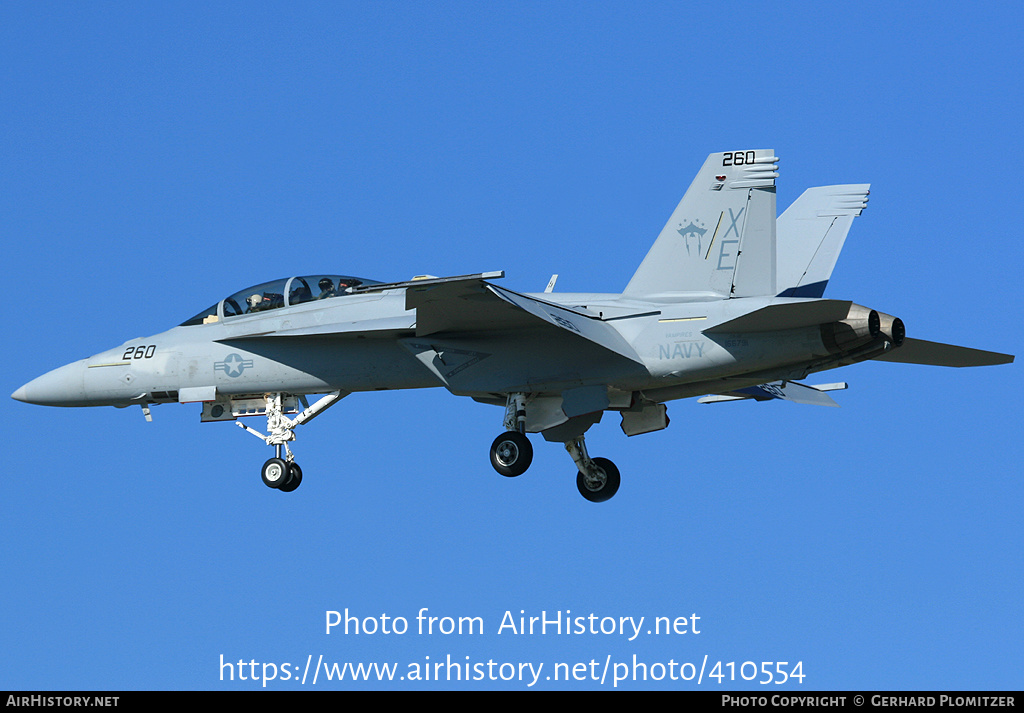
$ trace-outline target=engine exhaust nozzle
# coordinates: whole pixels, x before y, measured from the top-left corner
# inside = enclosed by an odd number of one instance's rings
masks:
[[[847,352],[874,341],[882,332],[882,321],[878,312],[856,304],[851,304],[846,318],[840,321],[821,325],[821,337],[823,343],[831,354]]]
[[[902,345],[906,335],[905,327],[901,319],[884,313],[879,313],[881,333],[892,342],[894,347],[898,347]]]

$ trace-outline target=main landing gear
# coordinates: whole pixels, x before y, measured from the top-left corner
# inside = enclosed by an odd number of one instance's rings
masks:
[[[515,477],[525,472],[532,462],[533,454],[532,444],[524,434],[517,431],[509,431],[498,436],[492,444],[490,451],[491,464],[499,474],[508,477]]]
[[[565,443],[565,447],[578,467],[577,487],[581,495],[590,502],[603,502],[614,496],[619,489],[620,481],[620,475],[618,469],[610,460],[603,458],[595,458],[591,459],[587,453],[583,435],[577,438]]]
[[[532,462],[533,454],[532,446],[525,434],[526,416],[525,405],[526,399],[524,394],[517,393],[508,395],[504,423],[506,432],[500,435],[493,441],[490,451],[491,464],[499,474],[508,477],[516,477],[525,472]]]
[[[515,477],[525,472],[532,462],[533,448],[525,434],[526,414],[526,394],[516,393],[508,396],[504,425],[507,430],[493,441],[490,451],[490,461],[496,472],[507,477]],[[616,466],[608,458],[590,458],[585,445],[584,437],[582,433],[563,444],[577,466],[577,488],[584,498],[592,502],[603,502],[614,496],[620,486],[620,475]]]
[[[302,471],[294,459],[294,455],[288,446],[288,441],[295,440],[294,428],[310,420],[343,397],[347,392],[337,391],[323,397],[300,413],[293,420],[283,413],[281,393],[265,394],[266,408],[269,435],[265,435],[239,422],[238,426],[276,448],[276,455],[264,463],[261,472],[261,478],[266,486],[284,492],[292,492],[302,483]],[[282,458],[282,447],[284,451]]]

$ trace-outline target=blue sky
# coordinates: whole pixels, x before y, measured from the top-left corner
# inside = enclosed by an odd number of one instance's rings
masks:
[[[824,4],[542,3],[11,3],[0,4],[0,236],[9,283],[4,394],[56,366],[168,328],[244,286],[292,274],[347,273],[383,280],[503,269],[509,289],[539,292],[555,272],[562,291],[621,291],[709,152],[772,147],[780,157],[779,210],[813,184],[871,182],[871,205],[855,224],[826,294],[901,316],[910,336],[1020,354],[1020,208],[1022,13],[1019,3]],[[624,481],[615,499],[595,507],[576,493],[573,465],[561,447],[535,437],[535,464],[518,480],[497,477],[486,458],[503,413],[438,390],[355,394],[297,433],[305,483],[289,497],[266,489],[257,475],[270,450],[228,424],[200,424],[196,406],[160,406],[148,424],[137,409],[50,409],[9,401],[2,415],[9,456],[0,513],[7,536],[0,552],[0,689],[251,689],[260,682],[221,680],[220,660],[304,666],[307,661],[415,664],[443,661],[545,664],[535,688],[612,688],[611,682],[546,680],[557,663],[735,664],[736,681],[688,681],[623,681],[621,688],[779,691],[834,689],[992,689],[1021,687],[1022,505],[1019,365],[961,370],[868,362],[824,376],[851,383],[834,410],[783,403],[669,404],[670,429],[626,439],[613,415],[587,433],[590,452],[616,461]],[[498,634],[503,617],[569,611],[573,617],[699,617],[699,635]],[[347,609],[361,617],[406,617],[405,635],[325,635],[325,611]],[[802,663],[803,684],[762,685],[739,676],[743,661]],[[432,616],[480,617],[484,634],[419,635],[415,617],[424,606]],[[367,683],[371,688],[528,688],[517,680]],[[269,681],[272,690],[353,687],[321,682]]]

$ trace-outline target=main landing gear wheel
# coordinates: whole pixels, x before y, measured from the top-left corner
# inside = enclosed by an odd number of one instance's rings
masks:
[[[291,462],[293,463],[288,464],[288,480],[282,485],[278,488],[282,492],[291,492],[298,488],[302,481],[302,472],[297,463]]]
[[[593,468],[588,475],[578,471],[577,480],[577,487],[582,496],[590,502],[602,502],[608,500],[616,494],[620,484],[620,475],[618,469],[610,460],[598,457],[593,459]]]
[[[498,473],[507,477],[514,477],[520,475],[526,471],[532,462],[533,454],[532,446],[528,438],[523,434],[516,431],[508,431],[498,436],[492,444],[490,451],[491,464]]]
[[[262,468],[261,475],[264,484],[271,488],[279,489],[288,482],[289,470],[289,464],[283,459],[274,457],[265,462]]]

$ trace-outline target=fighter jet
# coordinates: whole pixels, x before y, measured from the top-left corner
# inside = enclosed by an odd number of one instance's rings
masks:
[[[232,421],[276,450],[260,471],[265,485],[287,493],[298,488],[303,476],[290,447],[297,429],[352,392],[435,387],[504,408],[503,428],[490,447],[490,463],[501,476],[521,476],[533,460],[530,432],[564,445],[576,466],[578,491],[590,502],[606,501],[618,491],[621,474],[611,461],[588,454],[584,434],[609,411],[617,412],[627,437],[660,430],[670,425],[665,402],[696,396],[703,402],[782,399],[800,403],[836,406],[828,392],[847,387],[845,383],[802,384],[809,375],[868,360],[961,367],[1010,363],[1014,356],[910,338],[901,319],[849,301],[822,297],[853,220],[866,206],[870,187],[866,183],[810,188],[777,219],[775,186],[778,159],[773,150],[748,150],[711,153],[622,293],[554,293],[555,275],[542,293],[519,293],[493,283],[503,272],[385,282],[334,274],[291,276],[239,290],[169,330],[57,368],[20,387],[12,396],[19,401],[50,406],[140,406],[149,421],[154,403],[202,403],[201,422]],[[266,417],[266,433],[237,421],[244,417]],[[324,395],[310,404],[307,395]]]

